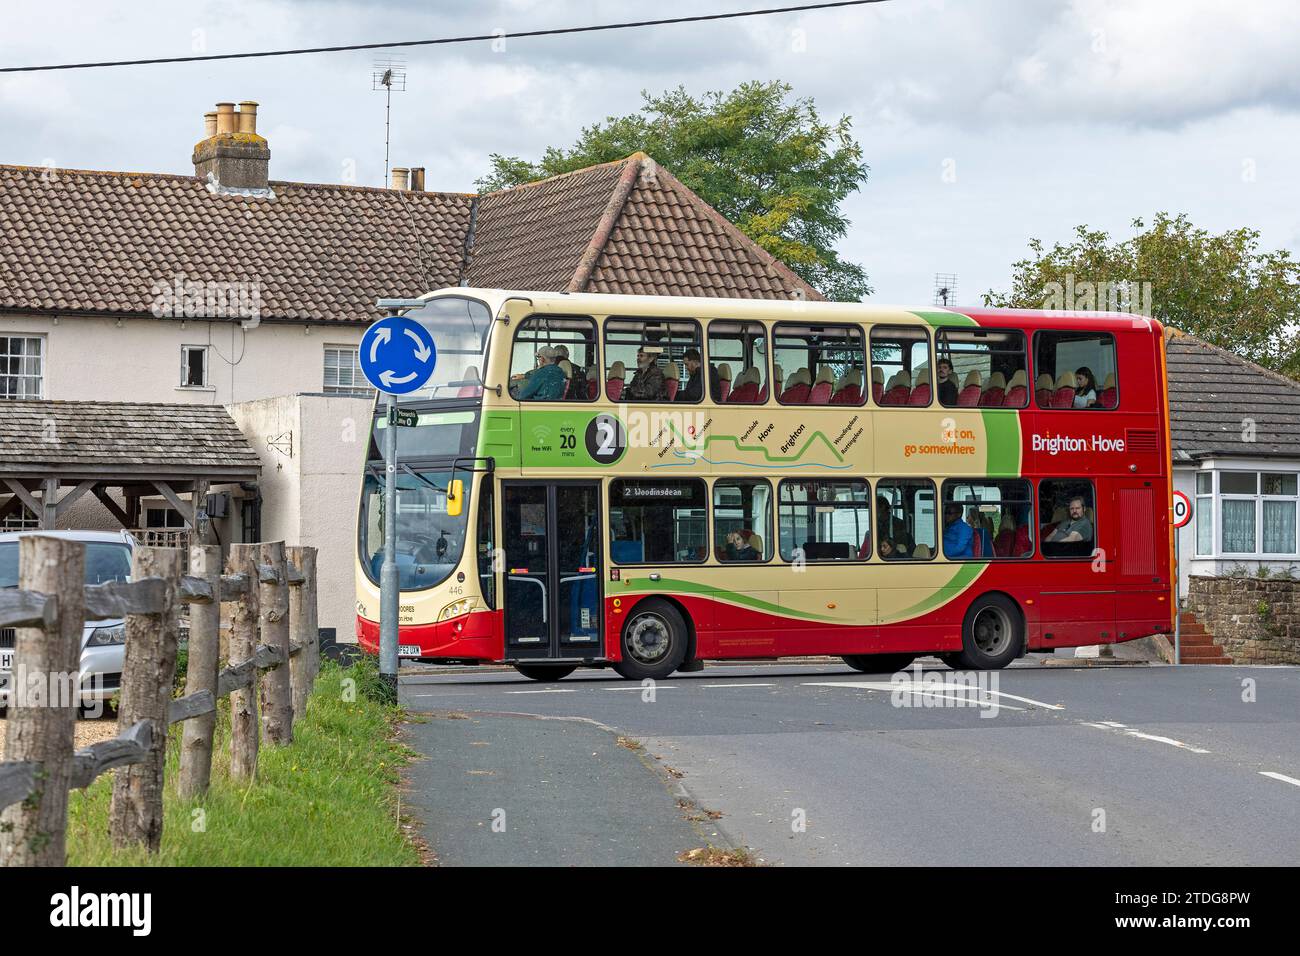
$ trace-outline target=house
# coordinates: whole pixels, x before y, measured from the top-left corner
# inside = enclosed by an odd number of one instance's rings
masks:
[[[1300,574],[1297,534],[1300,484],[1300,383],[1191,336],[1169,329],[1166,342],[1175,490],[1183,491],[1194,503],[1193,520],[1179,532],[1180,590],[1186,595],[1190,575],[1224,575],[1238,571]]]
[[[373,399],[360,374],[357,345],[381,298],[414,297],[436,288],[458,285],[623,293],[820,298],[817,292],[644,154],[487,195],[425,191],[423,169],[395,169],[392,189],[300,183],[270,179],[270,144],[257,132],[257,103],[222,103],[204,117],[204,137],[192,151],[195,176],[0,166],[0,378],[0,399],[65,403],[126,402],[143,406],[224,406],[260,455],[260,479],[209,487],[213,534],[220,542],[278,539],[319,546],[323,625],[351,635],[355,509]],[[101,484],[56,513],[60,527],[120,528],[124,514],[152,534],[183,533],[188,517],[165,495]],[[36,527],[46,510],[40,476],[8,471],[0,461],[0,528]]]

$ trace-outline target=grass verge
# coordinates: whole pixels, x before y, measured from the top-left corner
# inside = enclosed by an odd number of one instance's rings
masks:
[[[261,745],[257,781],[245,787],[229,780],[229,730],[228,705],[219,711],[211,789],[203,799],[187,801],[178,798],[173,787],[178,771],[180,725],[171,728],[167,755],[164,835],[160,854],[152,857],[142,851],[114,852],[107,833],[112,774],[101,777],[90,789],[70,793],[68,844],[69,865],[278,866],[392,866],[420,864],[419,850],[404,835],[399,812],[399,770],[414,754],[394,738],[401,711],[376,702],[364,692],[368,678],[364,664],[345,669],[324,661],[304,717],[293,725],[294,742],[285,748]]]

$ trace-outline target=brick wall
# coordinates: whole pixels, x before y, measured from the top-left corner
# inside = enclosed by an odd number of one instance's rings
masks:
[[[1214,577],[1192,575],[1189,580],[1187,607],[1214,637],[1216,643],[1238,664],[1300,664],[1300,581],[1287,579],[1264,579],[1244,577]]]

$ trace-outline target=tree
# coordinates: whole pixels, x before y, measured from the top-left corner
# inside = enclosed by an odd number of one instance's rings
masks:
[[[780,82],[748,82],[729,93],[711,92],[697,99],[680,87],[656,97],[644,92],[640,111],[585,128],[572,148],[550,147],[536,163],[493,153],[491,173],[476,182],[484,190],[501,189],[625,157],[636,151],[646,152],[756,242],[830,299],[857,300],[872,292],[862,266],[841,259],[833,247],[850,225],[838,208],[845,197],[858,189],[868,176],[860,145],[853,140],[847,115],[832,123],[822,121],[811,99],[790,99],[791,86]]]
[[[1003,294],[990,289],[984,296],[985,305],[1042,308],[1104,308],[1117,289],[1122,293],[1146,302],[1149,313],[1161,321],[1293,378],[1300,378],[1300,265],[1287,250],[1260,251],[1259,231],[1245,227],[1214,235],[1193,225],[1184,213],[1173,218],[1161,211],[1148,228],[1140,218],[1133,221],[1134,238],[1114,242],[1106,232],[1077,226],[1073,242],[1056,244],[1048,251],[1039,239],[1030,240],[1031,256],[1013,264],[1011,291]],[[1062,289],[1075,289],[1075,295],[1059,295]]]

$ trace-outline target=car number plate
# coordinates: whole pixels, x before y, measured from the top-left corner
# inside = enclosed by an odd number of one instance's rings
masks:
[[[422,651],[418,645],[399,645],[398,650],[399,657],[419,657]]]

